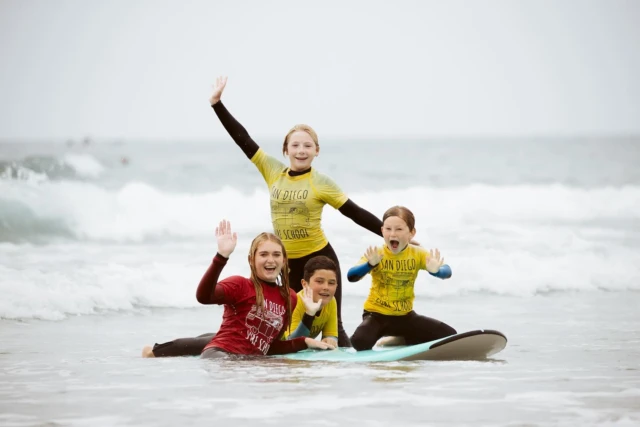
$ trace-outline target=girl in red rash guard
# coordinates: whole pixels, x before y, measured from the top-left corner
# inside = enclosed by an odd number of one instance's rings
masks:
[[[237,241],[237,233],[232,233],[230,223],[223,220],[216,229],[218,251],[212,263],[200,281],[196,293],[197,300],[203,304],[224,304],[223,321],[217,334],[205,347],[201,354],[201,358],[217,358],[228,354],[249,355],[270,355],[292,353],[308,348],[325,349],[334,349],[332,345],[309,338],[298,338],[287,341],[281,339],[290,322],[292,312],[297,302],[297,297],[294,291],[290,289],[287,275],[282,273],[288,269],[286,251],[280,239],[272,233],[262,233],[253,240],[249,253],[250,277],[234,276],[218,281],[219,276],[230,255],[235,248]]]

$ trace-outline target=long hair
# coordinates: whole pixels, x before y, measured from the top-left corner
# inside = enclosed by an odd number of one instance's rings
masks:
[[[283,265],[280,274],[280,283],[279,290],[281,295],[285,301],[287,319],[282,331],[288,329],[291,319],[292,312],[291,307],[291,299],[290,295],[288,259],[285,247],[279,237],[272,233],[262,232],[252,242],[250,248],[248,257],[251,273],[250,278],[254,286],[256,297],[256,304],[260,309],[264,309],[264,296],[261,282],[257,275],[255,264],[255,256],[260,244],[266,241],[270,241],[278,244],[281,248],[283,256]]]

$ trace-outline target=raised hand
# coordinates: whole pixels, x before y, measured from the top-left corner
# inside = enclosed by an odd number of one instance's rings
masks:
[[[227,81],[227,77],[225,76],[223,77],[221,76],[216,79],[216,83],[213,87],[213,92],[210,98],[210,103],[212,106],[218,102],[220,101],[222,93],[226,85]]]
[[[320,309],[322,302],[321,300],[314,302],[313,299],[313,289],[308,286],[304,286],[300,297],[305,307],[305,310],[308,315],[314,316]]]
[[[329,350],[333,350],[336,348],[335,345],[326,342],[320,341],[308,337],[304,339],[306,343],[308,348],[311,349]]]
[[[231,226],[230,222],[226,220],[222,220],[216,228],[215,233],[217,238],[218,248],[218,253],[226,258],[233,252],[236,246],[237,242],[237,234],[231,232]]]
[[[370,265],[375,266],[381,262],[382,256],[379,251],[377,247],[373,246],[371,246],[366,250],[365,254],[364,254]]]
[[[436,274],[444,263],[444,258],[441,258],[440,251],[436,248],[435,250],[433,249],[430,250],[426,268],[428,272]]]

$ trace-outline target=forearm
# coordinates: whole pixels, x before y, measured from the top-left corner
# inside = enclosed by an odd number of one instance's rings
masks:
[[[435,277],[442,279],[447,279],[451,277],[452,275],[452,271],[449,265],[445,264],[440,267],[438,272],[437,273],[433,273],[429,272],[429,274]]]
[[[295,338],[283,341],[284,340],[277,339],[272,343],[266,355],[275,355],[293,353],[303,350],[308,349],[307,345],[305,341],[307,337],[299,337]]]
[[[289,335],[288,339],[291,339],[301,337],[309,337],[312,326],[314,320],[314,316],[309,315],[305,313],[302,320],[298,325],[296,329]]]
[[[222,124],[232,138],[250,160],[254,156],[259,149],[259,147],[256,142],[252,139],[246,130],[230,113],[222,103],[223,102],[219,101],[211,106]]]
[[[341,213],[351,219],[357,224],[366,229],[382,237],[382,221],[377,217],[368,211],[355,204],[350,198],[338,209]]]
[[[369,262],[353,267],[348,271],[347,276],[349,282],[356,282],[360,280],[375,267],[368,263]]]
[[[216,287],[221,272],[226,264],[228,259],[217,253],[213,259],[211,264],[203,276],[197,288],[196,295],[197,300],[202,304],[216,304],[223,300],[224,294],[224,289]]]

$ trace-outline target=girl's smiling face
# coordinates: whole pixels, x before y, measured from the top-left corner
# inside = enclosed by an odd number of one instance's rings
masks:
[[[255,252],[253,260],[257,277],[263,281],[272,283],[276,281],[283,267],[284,261],[284,257],[282,248],[278,243],[268,240],[267,240],[259,244]]]
[[[303,171],[309,169],[313,161],[319,152],[319,148],[311,136],[306,131],[295,131],[288,136],[288,140],[285,152],[288,156],[290,161],[290,169],[293,171]]]

